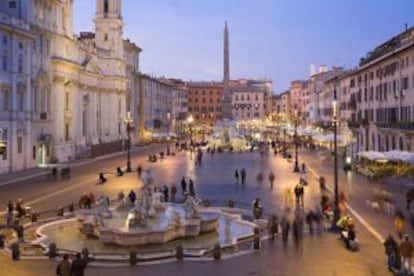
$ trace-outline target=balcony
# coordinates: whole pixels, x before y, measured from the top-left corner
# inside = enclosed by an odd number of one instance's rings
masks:
[[[405,131],[414,132],[414,121],[394,121],[392,122],[376,122],[376,126],[379,128],[397,129],[403,131]]]

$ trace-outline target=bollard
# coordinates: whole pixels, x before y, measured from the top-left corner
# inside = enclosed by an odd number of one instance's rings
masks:
[[[57,212],[57,216],[63,216],[64,212],[64,208],[63,207],[59,207],[59,208]]]
[[[255,250],[259,250],[260,248],[260,230],[257,228],[255,228],[254,231],[254,248]]]
[[[50,259],[55,258],[57,255],[57,247],[55,243],[50,243],[49,246],[49,250],[48,255]]]
[[[221,248],[219,243],[216,243],[214,247],[213,252],[214,260],[220,260],[221,258]]]
[[[12,257],[12,259],[16,261],[17,260],[19,260],[20,255],[20,251],[19,244],[20,243],[16,242],[11,245]]]
[[[33,223],[37,222],[38,218],[38,216],[36,212],[34,210],[31,215],[31,222]]]
[[[176,257],[178,260],[182,260],[184,255],[183,251],[183,247],[182,245],[178,245],[176,248]]]
[[[81,252],[83,260],[86,262],[84,263],[88,263],[89,261],[89,251],[87,247],[83,248]]]
[[[5,245],[5,235],[4,234],[0,234],[0,249],[3,249]]]
[[[207,199],[203,199],[203,203],[205,207],[210,207],[211,205],[210,200],[206,198]]]
[[[133,250],[131,250],[129,255],[130,255],[129,261],[131,266],[132,266],[136,265],[138,260],[137,257],[137,252]]]
[[[71,214],[72,212],[73,214],[75,207],[73,202],[69,204],[68,206],[68,210]]]

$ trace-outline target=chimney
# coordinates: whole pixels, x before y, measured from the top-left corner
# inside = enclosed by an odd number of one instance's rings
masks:
[[[327,66],[325,65],[320,65],[319,69],[319,73],[322,73],[327,72]]]

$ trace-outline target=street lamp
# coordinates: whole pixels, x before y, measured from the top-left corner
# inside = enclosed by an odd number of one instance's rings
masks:
[[[127,118],[126,116],[125,120],[127,135],[127,165],[126,172],[132,172],[131,163],[131,141],[131,132],[132,128],[131,124],[133,123],[133,120],[131,116],[130,111],[127,112]]]
[[[294,121],[295,131],[294,135],[295,151],[295,157],[294,168],[293,172],[297,172],[296,173],[300,172],[298,161],[298,140],[297,136],[298,136],[297,132],[298,120],[297,112],[297,108],[295,105],[294,114]]]
[[[338,192],[338,172],[337,151],[337,103],[336,90],[334,87],[334,92],[332,104],[332,118],[334,137],[334,201],[332,229],[336,229],[337,228],[336,224],[337,222],[340,218],[339,199]]]
[[[193,133],[192,124],[194,120],[193,116],[192,115],[191,113],[187,119],[187,122],[189,127],[190,135],[190,160],[192,159],[193,143]]]
[[[167,140],[167,155],[170,155],[170,143],[169,145],[170,139],[170,127],[171,113],[169,112],[167,112]]]

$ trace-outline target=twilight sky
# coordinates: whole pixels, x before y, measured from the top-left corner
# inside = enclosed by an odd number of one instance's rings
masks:
[[[359,59],[376,46],[404,30],[406,22],[410,28],[414,23],[414,0],[123,0],[124,37],[129,38],[144,50],[141,54],[141,71],[152,75],[179,78],[186,80],[221,80],[223,69],[223,38],[224,20],[228,21],[230,36],[230,66],[231,78],[269,78],[273,80],[275,93],[279,93],[288,88],[291,80],[298,79],[306,79],[309,75],[310,64],[334,66],[349,68],[356,66]],[[94,30],[93,19],[95,11],[95,0],[75,0],[74,8],[75,32]]]

